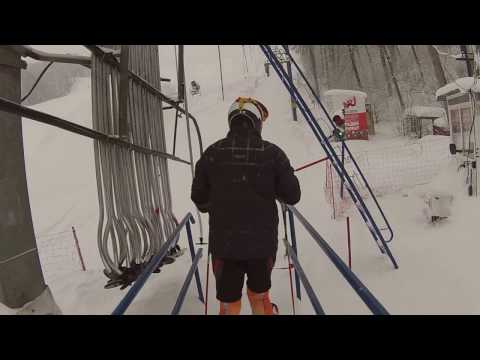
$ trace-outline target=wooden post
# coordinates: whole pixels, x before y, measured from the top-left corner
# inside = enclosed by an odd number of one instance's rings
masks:
[[[81,265],[82,271],[86,271],[85,265],[84,262],[80,248],[78,240],[76,233],[76,232],[73,226],[72,227],[73,236],[74,238],[75,244],[80,261]]]

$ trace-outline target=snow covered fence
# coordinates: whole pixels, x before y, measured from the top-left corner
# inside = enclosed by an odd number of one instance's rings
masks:
[[[65,231],[41,235],[37,235],[37,246],[42,269],[44,276],[47,281],[54,279],[72,272],[77,272],[82,271],[82,263],[77,249],[75,245],[75,240],[71,229]]]
[[[448,148],[449,137],[439,136],[427,136],[414,143],[384,148],[377,148],[370,150],[356,153],[355,157],[358,163],[376,196],[386,195],[413,186],[428,183],[437,175],[448,160],[450,156]],[[353,204],[347,190],[343,187],[343,197],[341,180],[329,161],[326,165],[326,173],[324,181],[324,191],[327,202],[333,207],[333,217],[342,216]],[[345,167],[358,189],[362,198],[367,199],[369,196],[368,191],[354,167],[350,158],[345,157]]]

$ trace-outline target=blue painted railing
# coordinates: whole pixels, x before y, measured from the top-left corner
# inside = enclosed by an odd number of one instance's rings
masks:
[[[345,187],[349,193],[361,216],[372,235],[381,252],[387,254],[395,268],[399,267],[385,240],[381,231],[372,216],[369,210],[350,176],[346,170],[343,164],[315,117],[298,90],[293,81],[288,75],[277,57],[269,45],[260,45],[263,52],[296,103],[314,134],[330,160],[332,165],[344,183]],[[371,194],[373,193],[346,144],[344,144],[345,149],[350,156]],[[391,238],[387,241],[391,241],[393,237],[393,232],[380,207],[376,199],[373,195],[374,200],[381,213],[384,218],[388,228],[391,232]],[[317,95],[313,92],[316,99],[324,111],[328,119],[333,123],[328,113],[321,102]],[[307,84],[311,88],[303,73],[292,57],[292,62]]]
[[[194,273],[196,273],[198,268],[199,261],[203,254],[203,250],[201,247],[197,252],[195,256],[190,269],[188,273],[184,283],[181,289],[174,307],[170,315],[178,315],[180,311],[184,301],[187,292],[193,277]]]
[[[392,227],[386,217],[383,210],[378,201],[367,180],[358,164],[352,154],[350,150],[344,141],[342,141],[342,165],[345,156],[344,154],[345,150],[346,150],[355,167],[356,171],[359,173],[370,195],[374,201],[390,234],[388,240],[385,240],[387,243],[392,241],[394,236]],[[297,63],[294,58],[290,56],[291,61],[307,86],[311,93],[326,115],[332,127],[336,126],[329,114],[326,110],[321,101],[318,95],[314,90],[310,83]],[[288,48],[285,46],[282,47],[288,52]],[[344,181],[342,178],[342,191]]]
[[[361,299],[374,315],[389,315],[388,311],[383,306],[369,290],[348,267],[333,249],[328,244],[323,238],[294,206],[287,205],[287,211],[289,214],[290,228],[294,228],[295,226],[293,215],[297,218],[307,231],[317,243],[331,261],[340,272]],[[296,241],[295,236],[295,232],[292,232],[292,242]],[[296,251],[290,250],[296,255]],[[295,264],[295,270],[298,270]],[[304,271],[299,268],[302,273]]]
[[[204,298],[198,268],[198,264],[199,260],[202,255],[202,250],[198,251],[196,256],[194,256],[195,252],[193,240],[190,227],[190,222],[195,223],[194,219],[191,213],[188,213],[179,224],[167,241],[161,248],[158,254],[154,256],[144,270],[138,277],[122,300],[120,302],[112,313],[112,315],[123,315],[145,284],[152,273],[154,271],[158,268],[170,250],[178,243],[180,236],[180,232],[184,227],[186,228],[190,251],[193,263],[188,274],[177,300],[173,311],[177,313],[179,312],[187,291],[189,285],[194,273],[196,279],[198,294],[200,301],[204,302]]]
[[[292,262],[295,270],[297,285],[299,290],[300,285],[299,281],[301,281],[304,286],[306,292],[315,311],[316,315],[325,315],[325,313],[304,271],[299,262],[296,252],[290,244],[286,238],[284,240],[288,255]]]

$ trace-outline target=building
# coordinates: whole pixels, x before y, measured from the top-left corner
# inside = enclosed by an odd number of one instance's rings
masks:
[[[478,107],[480,98],[480,80],[472,77],[465,77],[448,84],[437,90],[436,95],[437,101],[445,101],[447,105],[451,137],[450,152],[456,156],[461,168],[465,168],[466,181],[468,188],[468,192],[470,196],[478,194],[478,168],[476,162],[478,155],[478,140],[480,140],[480,136],[479,111]]]
[[[475,105],[479,105],[480,95],[480,80],[468,77],[458,79],[453,82],[446,85],[437,90],[436,95],[437,101],[444,101],[447,105],[448,113],[447,113],[450,126],[450,131],[452,143],[452,153],[462,152],[467,157],[473,156],[475,150],[476,139],[479,139],[480,130],[478,126],[474,126],[475,122],[478,122],[479,112]]]
[[[419,138],[427,135],[446,134],[444,128],[448,126],[447,116],[445,111],[442,107],[420,106],[416,106],[405,109],[402,126],[404,136],[409,136]]]

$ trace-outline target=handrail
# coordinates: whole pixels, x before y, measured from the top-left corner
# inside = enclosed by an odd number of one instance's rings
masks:
[[[117,137],[111,136],[106,134],[68,121],[52,115],[29,108],[11,101],[0,96],[0,110],[10,113],[19,115],[26,118],[63,129],[64,130],[93,139],[116,144],[137,151],[147,154],[155,155],[186,164],[191,164],[189,162],[167,153],[143,147],[123,140]]]
[[[187,274],[186,278],[177,298],[177,300],[171,313],[171,315],[178,315],[182,306],[188,289],[193,278],[193,276],[196,271],[197,270],[200,258],[203,256],[203,248],[199,248],[194,259],[189,271]]]
[[[343,276],[348,282],[365,304],[372,312],[375,315],[388,315],[389,313],[377,299],[349,268],[323,238],[294,206],[286,205],[288,211],[296,217],[313,238]],[[293,221],[289,226],[294,227]]]
[[[342,149],[346,149],[348,154],[349,155],[366,186],[379,211],[389,230],[390,234],[390,238],[388,240],[384,240],[388,243],[393,240],[393,230],[384,213],[379,203],[364,175],[362,171],[352,154],[349,148],[346,143],[342,140]],[[317,102],[321,107],[331,124],[335,129],[335,125],[329,114],[324,107],[319,97],[316,93],[304,74],[293,57],[291,55],[290,58],[291,62],[295,65],[296,69],[299,73],[304,81]],[[283,45],[284,49],[288,50],[285,45]]]
[[[304,286],[305,290],[314,309],[317,315],[325,315],[325,313],[304,271],[300,264],[295,251],[284,237],[284,242],[289,256],[292,261],[295,270]]]
[[[386,252],[395,268],[399,267],[382,234],[365,203],[352,180],[346,171],[338,156],[317,121],[315,117],[298,90],[293,81],[288,75],[273,52],[270,46],[266,45],[259,45],[267,58],[271,63],[278,75],[280,79],[292,96],[313,132],[315,136],[331,161],[332,165],[341,178],[346,180],[346,187],[354,203],[368,228],[371,233],[374,240],[382,253]]]
[[[295,228],[294,226],[290,226],[290,235],[292,243],[292,247],[295,252],[295,254],[298,254],[298,250],[297,245]],[[301,299],[301,291],[299,277],[297,273],[297,271],[295,271],[295,277],[296,291],[297,297],[300,301]],[[293,220],[293,216],[291,212],[288,212],[288,217],[290,224],[293,224],[294,218]],[[285,207],[284,215],[286,219],[285,213],[287,212]]]
[[[176,245],[179,239],[180,231],[187,225],[189,225],[188,221],[194,223],[194,219],[190,211],[177,226],[167,242],[162,246],[158,254],[153,257],[143,271],[138,277],[132,286],[124,297],[116,307],[112,314],[113,315],[123,315],[140,291],[150,276],[160,265],[170,249]],[[202,294],[199,295],[203,298]]]

